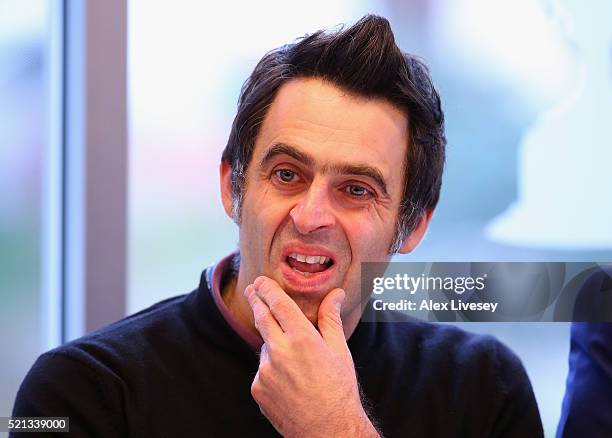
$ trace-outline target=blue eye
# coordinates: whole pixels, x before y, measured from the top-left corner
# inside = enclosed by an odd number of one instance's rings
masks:
[[[276,175],[281,181],[285,182],[289,182],[293,181],[296,176],[296,173],[290,170],[286,169],[280,169],[275,172]]]
[[[367,196],[372,195],[371,191],[366,188],[362,186],[356,185],[348,185],[350,186],[346,186],[346,190],[351,196],[356,197],[362,198]]]

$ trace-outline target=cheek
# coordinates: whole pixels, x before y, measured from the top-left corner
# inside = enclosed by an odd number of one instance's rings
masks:
[[[272,239],[288,216],[291,206],[276,199],[272,199],[266,191],[249,196],[245,196],[243,207],[243,215],[240,230],[240,242],[254,254],[260,254],[269,252]]]
[[[368,215],[360,215],[352,220],[344,222],[344,228],[351,246],[353,257],[355,262],[359,263],[363,261],[377,261],[386,256],[394,231],[388,224],[384,224],[378,217],[373,218]]]

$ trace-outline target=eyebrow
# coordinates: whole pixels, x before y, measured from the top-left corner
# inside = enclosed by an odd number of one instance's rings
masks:
[[[378,185],[384,196],[388,197],[387,185],[381,171],[375,167],[363,164],[334,163],[324,165],[322,169],[322,173],[333,173],[343,175],[354,175],[366,177],[372,179]],[[315,164],[315,159],[311,155],[285,143],[277,143],[270,147],[264,155],[259,164],[261,168],[265,167],[273,158],[279,155],[286,155],[307,166],[311,167]]]

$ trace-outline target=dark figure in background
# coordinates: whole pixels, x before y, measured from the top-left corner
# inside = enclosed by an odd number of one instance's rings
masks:
[[[566,392],[563,403],[562,412],[556,438],[579,438],[583,437],[596,438],[612,437],[612,322],[573,322],[571,330],[571,338],[568,374]],[[599,316],[585,313],[585,309],[608,314],[600,314],[601,318],[610,316],[612,299],[612,267],[608,266],[589,277],[578,295],[577,304],[583,313],[581,320],[587,320],[587,316]]]

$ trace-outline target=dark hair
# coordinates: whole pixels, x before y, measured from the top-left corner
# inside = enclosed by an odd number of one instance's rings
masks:
[[[293,78],[321,78],[357,96],[384,99],[405,112],[409,126],[409,140],[405,161],[403,200],[400,205],[395,238],[390,248],[390,253],[395,253],[426,211],[435,208],[439,198],[445,155],[444,119],[439,96],[434,87],[427,67],[419,58],[398,49],[388,21],[380,16],[366,15],[351,27],[333,32],[318,31],[295,42],[270,51],[259,62],[242,88],[238,103],[238,109],[222,159],[228,162],[232,169],[232,189],[234,201],[234,219],[239,222],[247,169],[262,122],[280,87]]]

